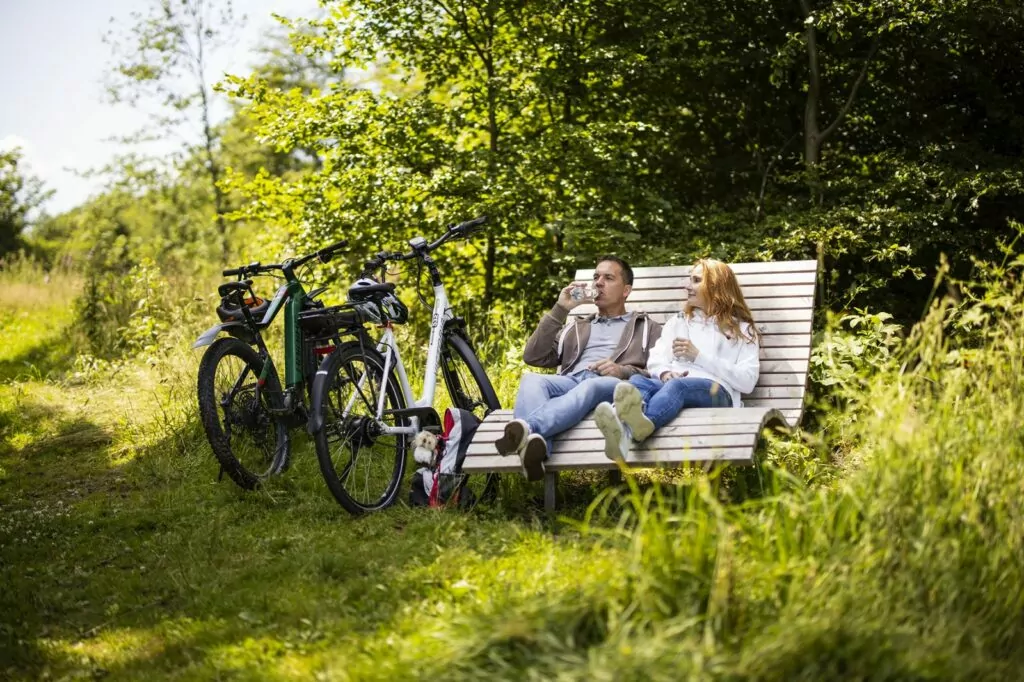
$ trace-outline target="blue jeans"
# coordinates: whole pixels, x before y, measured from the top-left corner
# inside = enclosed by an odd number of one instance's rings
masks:
[[[671,379],[667,382],[637,374],[628,381],[639,389],[644,403],[643,413],[651,420],[656,429],[662,427],[678,415],[682,409],[700,407],[732,407],[732,399],[730,394],[716,382],[708,379],[683,377]]]
[[[526,421],[531,431],[544,437],[550,454],[552,437],[576,425],[600,403],[612,401],[615,387],[622,380],[615,377],[606,377],[590,371],[584,371],[569,376],[528,373],[523,374],[513,410],[513,417]]]

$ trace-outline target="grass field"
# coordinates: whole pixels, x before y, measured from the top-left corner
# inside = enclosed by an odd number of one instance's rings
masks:
[[[74,277],[44,282],[22,274],[0,283],[0,677],[12,679],[509,679],[612,680],[745,679],[1024,679],[1024,421],[1024,328],[1019,314],[995,313],[974,350],[951,363],[945,341],[923,331],[915,338],[917,369],[867,379],[846,439],[854,445],[838,475],[817,486],[779,477],[777,494],[739,504],[722,504],[707,480],[684,486],[644,486],[608,497],[600,476],[571,477],[564,489],[566,521],[555,534],[539,509],[540,489],[505,480],[500,503],[473,514],[397,507],[366,518],[352,519],[328,496],[308,443],[300,439],[292,469],[258,493],[245,493],[222,480],[197,422],[192,391],[198,359],[188,347],[190,329],[167,337],[161,351],[127,361],[86,356],[72,326]],[[1019,287],[1001,304],[1012,312],[1022,308]],[[501,377],[506,400],[514,378]]]

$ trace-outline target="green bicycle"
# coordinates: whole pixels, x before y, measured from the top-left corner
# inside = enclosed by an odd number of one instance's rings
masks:
[[[307,423],[309,394],[320,358],[336,348],[337,336],[332,334],[318,336],[307,334],[299,323],[300,313],[324,307],[317,299],[326,286],[307,292],[295,271],[316,261],[324,264],[348,243],[343,240],[305,256],[266,266],[258,262],[222,271],[225,277],[236,276],[238,280],[222,284],[218,289],[221,299],[217,312],[221,322],[204,332],[193,344],[193,348],[208,346],[200,362],[197,388],[199,412],[205,432],[223,473],[244,489],[253,489],[268,477],[283,472],[289,466],[291,450],[290,429]],[[283,387],[261,332],[271,325],[283,309],[284,313],[285,382]],[[277,275],[285,279],[271,300],[261,299],[254,293],[252,276]]]

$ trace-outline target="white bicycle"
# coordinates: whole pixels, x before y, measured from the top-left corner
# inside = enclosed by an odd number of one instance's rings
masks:
[[[452,406],[473,412],[479,418],[500,407],[497,395],[468,339],[464,320],[454,315],[431,252],[453,238],[465,238],[480,230],[486,216],[449,227],[444,235],[430,244],[422,236],[410,240],[411,252],[381,252],[366,262],[362,275],[349,290],[347,304],[303,313],[300,323],[307,332],[327,338],[334,334],[355,339],[338,345],[324,358],[314,382],[309,429],[314,438],[321,471],[333,496],[352,515],[382,509],[394,503],[400,492],[409,449],[414,437],[421,429],[437,429],[441,423],[434,403],[439,368]],[[392,326],[408,321],[409,310],[394,294],[395,284],[382,281],[388,262],[419,260],[429,271],[434,297],[432,321],[421,398],[415,400]],[[495,494],[496,480],[490,475],[473,475],[473,498],[486,499]],[[375,341],[367,328],[372,325],[383,330],[382,336]],[[464,477],[459,486],[469,483]]]

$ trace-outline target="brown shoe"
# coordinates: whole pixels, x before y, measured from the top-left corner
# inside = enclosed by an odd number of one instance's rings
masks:
[[[544,463],[547,458],[547,445],[543,437],[538,434],[530,434],[526,439],[525,446],[520,453],[521,462],[524,474],[529,481],[538,481],[543,479],[545,471]]]
[[[527,436],[531,433],[528,425],[523,419],[514,419],[505,424],[504,430],[504,434],[495,441],[495,447],[500,455],[505,456],[521,453],[526,444]]]

